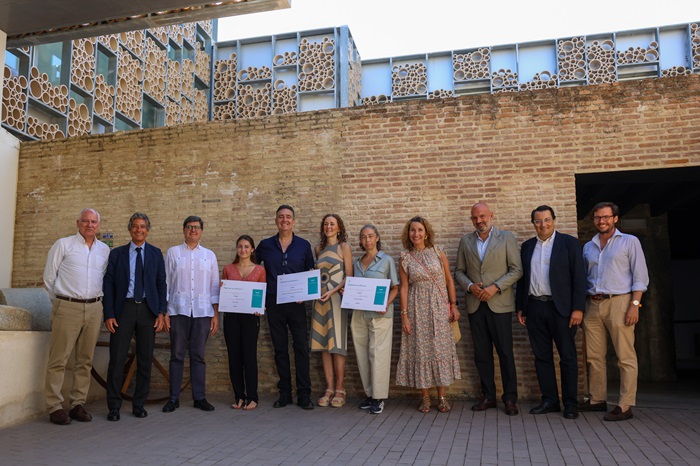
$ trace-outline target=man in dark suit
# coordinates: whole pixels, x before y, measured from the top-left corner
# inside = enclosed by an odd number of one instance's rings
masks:
[[[511,232],[498,229],[493,224],[494,214],[486,203],[476,203],[471,210],[471,219],[476,231],[463,236],[459,244],[455,278],[466,293],[466,304],[474,346],[475,363],[479,374],[483,396],[471,409],[475,411],[482,411],[496,407],[496,393],[493,351],[494,346],[498,353],[503,387],[503,398],[506,414],[512,416],[518,414],[517,401],[517,378],[513,351],[512,330],[512,314],[514,310],[515,299],[513,287],[522,274],[521,260],[516,239]]]
[[[137,212],[130,217],[128,228],[132,239],[130,243],[114,249],[110,252],[106,273],[103,282],[103,310],[105,324],[110,333],[110,359],[108,367],[107,385],[108,421],[119,421],[122,401],[121,390],[123,382],[123,370],[132,337],[135,333],[136,343],[137,377],[131,412],[138,418],[146,417],[147,413],[143,406],[148,396],[150,386],[151,364],[155,340],[155,333],[164,329],[164,315],[167,311],[166,294],[166,275],[164,261],[161,250],[145,242],[151,227],[150,221],[147,215]]]
[[[559,353],[564,417],[569,420],[578,418],[577,403],[577,386],[578,372],[575,339],[576,331],[582,320],[586,297],[586,271],[584,267],[581,245],[576,238],[555,230],[555,213],[551,207],[543,204],[532,211],[531,217],[537,236],[524,242],[520,251],[524,273],[517,286],[516,297],[516,307],[519,322],[527,327],[532,349],[535,356],[535,367],[542,395],[542,403],[530,410],[530,414],[542,414],[560,411],[552,343],[556,344]]]

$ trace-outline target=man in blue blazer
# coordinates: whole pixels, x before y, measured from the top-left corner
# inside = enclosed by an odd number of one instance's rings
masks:
[[[147,215],[137,212],[130,217],[128,228],[132,239],[130,243],[114,249],[110,252],[106,273],[103,282],[103,310],[105,324],[110,333],[110,359],[108,367],[107,385],[108,421],[119,421],[122,401],[121,390],[123,382],[123,371],[132,337],[136,335],[136,350],[137,372],[135,391],[133,396],[132,413],[138,418],[146,417],[147,413],[143,406],[148,396],[150,386],[151,364],[155,341],[155,333],[163,330],[165,321],[164,316],[167,311],[166,294],[166,275],[164,261],[161,250],[145,242],[151,227],[150,221]]]
[[[516,307],[519,322],[527,327],[532,349],[535,356],[535,367],[542,395],[542,403],[531,409],[530,414],[542,414],[560,411],[552,343],[554,342],[559,353],[564,417],[568,419],[578,418],[577,403],[577,389],[578,371],[575,338],[577,326],[581,324],[586,300],[586,272],[583,262],[582,247],[576,238],[555,230],[555,212],[550,206],[542,205],[532,211],[531,217],[537,236],[524,242],[521,248],[521,257],[523,268],[523,276],[518,282],[516,294]]]

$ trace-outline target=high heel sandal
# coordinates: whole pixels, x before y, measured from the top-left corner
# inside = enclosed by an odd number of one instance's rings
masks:
[[[430,396],[424,396],[426,397],[422,397],[422,399],[421,403],[418,408],[419,411],[423,413],[427,413],[430,411],[431,403]]]
[[[319,398],[317,402],[318,406],[322,407],[326,407],[329,406],[331,398],[334,394],[334,390],[332,389],[327,388],[324,394],[321,398]]]
[[[450,411],[451,407],[447,400],[445,396],[439,396],[438,399],[439,400],[437,408],[439,412],[445,413]]]
[[[333,398],[331,401],[331,406],[335,408],[339,408],[345,405],[346,401],[346,391],[341,389],[342,390],[336,390]]]

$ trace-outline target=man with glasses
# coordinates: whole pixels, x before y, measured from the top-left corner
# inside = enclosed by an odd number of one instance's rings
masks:
[[[171,355],[169,366],[170,374],[170,391],[169,400],[162,409],[166,414],[179,408],[179,399],[183,376],[185,352],[189,351],[190,365],[190,378],[194,403],[194,407],[206,411],[213,411],[214,407],[205,398],[206,367],[204,359],[206,342],[209,336],[217,332],[219,325],[218,311],[219,293],[219,270],[216,256],[212,251],[201,246],[200,242],[203,232],[203,220],[197,216],[188,216],[183,223],[184,243],[170,248],[166,255],[165,264],[166,272],[168,312],[165,317],[165,330],[170,333]]]
[[[292,336],[292,344],[295,355],[297,398],[297,404],[304,409],[313,409],[314,405],[311,399],[310,359],[306,307],[303,302],[279,304],[276,301],[278,275],[309,271],[315,267],[312,250],[309,242],[293,233],[295,223],[294,210],[290,205],[281,205],[276,212],[275,222],[279,233],[261,241],[256,250],[257,257],[265,266],[267,283],[266,312],[275,354],[275,362],[280,380],[278,381],[279,398],[272,406],[276,408],[284,407],[293,402],[292,393],[291,370],[288,346],[288,330]]]
[[[598,233],[583,247],[584,263],[587,270],[587,284],[588,302],[583,324],[584,328],[588,368],[590,397],[579,404],[579,411],[607,411],[607,389],[606,368],[607,336],[609,332],[617,356],[620,373],[620,396],[618,405],[604,416],[605,421],[622,421],[633,417],[631,408],[636,402],[638,367],[634,343],[634,330],[639,318],[640,301],[649,283],[648,272],[640,242],[635,236],[621,233],[615,226],[619,218],[619,207],[611,202],[600,202],[593,209],[593,219]]]
[[[553,208],[542,204],[531,212],[531,219],[537,235],[522,244],[521,253],[524,274],[518,283],[516,293],[516,305],[518,321],[527,328],[533,353],[535,357],[535,367],[543,401],[530,410],[530,414],[543,414],[561,411],[554,362],[553,341],[557,348],[560,358],[561,387],[564,410],[563,416],[567,419],[578,419],[577,404],[578,365],[575,338],[577,327],[582,321],[586,297],[586,272],[583,264],[582,249],[578,240],[555,229],[555,214]]]

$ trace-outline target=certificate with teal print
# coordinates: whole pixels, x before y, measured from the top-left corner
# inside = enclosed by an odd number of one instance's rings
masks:
[[[346,277],[346,279],[341,307],[349,309],[382,312],[386,311],[387,303],[391,282],[389,279],[381,279],[354,277]]]
[[[277,304],[308,301],[320,298],[320,286],[321,282],[320,277],[320,270],[317,269],[306,272],[302,272],[290,274],[277,275],[277,293],[276,300]]]
[[[219,312],[227,312],[253,314],[255,313],[264,314],[265,308],[265,303],[266,283],[232,280],[223,280],[220,290],[219,303]]]

